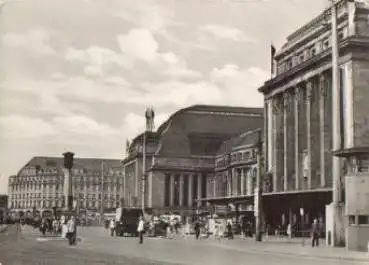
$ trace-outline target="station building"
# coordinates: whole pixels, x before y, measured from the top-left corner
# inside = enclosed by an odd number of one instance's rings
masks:
[[[288,37],[287,41],[274,57],[276,65],[276,75],[265,83],[259,90],[265,96],[265,152],[266,170],[269,174],[272,186],[270,194],[265,194],[264,212],[266,218],[283,221],[284,215],[279,212],[283,207],[289,214],[289,221],[299,223],[299,209],[304,208],[304,219],[299,225],[311,226],[313,219],[318,218],[326,224],[327,240],[329,244],[340,245],[344,244],[351,249],[365,249],[369,238],[369,205],[368,201],[369,187],[369,107],[368,103],[369,93],[369,7],[361,1],[340,0],[336,5],[337,16],[340,77],[339,92],[333,94],[332,75],[332,30],[330,26],[333,9],[327,9]],[[336,135],[332,134],[334,121],[339,123],[340,133]],[[340,147],[336,151],[333,147],[333,137],[339,137]],[[338,198],[334,209],[326,206],[331,203],[333,195]],[[341,221],[332,217],[333,211],[340,211]],[[334,170],[333,159],[338,159],[338,168]]]
[[[143,178],[142,164],[143,134],[136,137],[129,145],[127,157],[123,161],[126,179],[124,193],[125,202],[127,206],[141,205],[142,191],[144,190],[145,207],[153,208],[156,213],[162,213],[173,212],[184,215],[190,215],[207,207],[205,200],[209,197],[213,198],[220,192],[231,192],[231,187],[238,187],[241,183],[231,182],[236,175],[240,176],[241,168],[237,168],[230,172],[222,168],[220,158],[224,158],[227,152],[227,166],[228,160],[235,164],[242,160],[242,177],[249,170],[247,166],[255,157],[248,143],[240,141],[240,145],[247,145],[240,148],[240,153],[234,156],[229,156],[228,152],[237,137],[243,134],[263,127],[263,108],[247,108],[216,106],[196,105],[177,111],[155,131],[150,130],[146,132],[146,176]],[[243,148],[250,148],[247,153],[243,152]],[[220,170],[215,170],[217,162]],[[244,184],[243,188],[251,184]],[[143,182],[146,188],[142,189]]]

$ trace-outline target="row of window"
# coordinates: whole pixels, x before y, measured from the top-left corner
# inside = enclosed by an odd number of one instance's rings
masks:
[[[354,215],[350,215],[349,217],[348,215],[349,225],[369,225],[369,215],[360,215],[356,216]]]
[[[39,184],[56,183],[54,182],[59,183],[64,182],[64,177],[62,176],[58,176],[54,177],[51,177],[46,179],[39,177],[30,177],[17,179],[13,181],[10,181],[9,185],[10,184],[14,186],[19,185],[35,185]],[[99,176],[77,176],[72,178],[73,183],[74,182],[87,182],[100,183],[102,182],[100,174]],[[105,176],[104,181],[104,183],[115,182],[121,182],[124,180],[120,177],[112,176]]]
[[[58,192],[58,190],[63,190],[64,185],[60,184],[52,185],[45,185],[38,184],[40,185],[25,185],[27,186],[11,185],[10,187],[10,191],[13,192],[31,191],[42,190],[46,191],[47,189],[52,190],[55,188]],[[80,183],[78,184],[74,183],[73,188],[76,189],[85,189],[85,187],[88,189],[93,187],[96,189],[100,189],[100,183],[92,183],[86,182],[88,183]],[[104,184],[104,190],[111,189],[120,189],[122,185],[121,183],[110,183],[108,184]]]
[[[44,208],[58,207],[62,207],[66,206],[64,200],[59,200],[57,201],[40,201],[20,202],[11,202],[10,207],[11,209],[28,208],[32,208],[34,207],[39,208],[46,207]],[[90,207],[94,207],[92,208],[98,207],[101,205],[101,201],[80,201],[79,206],[83,208]],[[103,203],[104,207],[114,207],[119,206],[119,202],[115,201],[104,201]]]
[[[243,162],[247,162],[251,160],[255,160],[256,158],[256,151],[257,150],[253,149],[249,151],[242,151],[233,153],[229,155],[226,155],[220,158],[216,159],[216,168],[220,168],[225,167],[233,163]]]
[[[297,51],[291,56],[282,60],[277,63],[277,74],[280,74],[287,71],[296,66],[304,62],[320,53],[325,51],[329,49],[331,46],[331,39],[332,38],[328,37],[326,38],[318,41],[305,48],[304,50]],[[344,28],[338,31],[338,39],[339,41],[347,37],[347,31],[348,33],[347,27]]]

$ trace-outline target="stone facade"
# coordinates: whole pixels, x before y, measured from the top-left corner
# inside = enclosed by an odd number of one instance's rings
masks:
[[[152,208],[159,213],[173,211],[183,214],[191,214],[197,209],[206,207],[206,203],[200,200],[210,197],[219,196],[217,180],[221,173],[215,169],[216,160],[224,155],[219,151],[227,141],[247,131],[261,128],[263,124],[263,108],[245,108],[214,106],[205,106],[198,105],[180,110],[172,115],[167,121],[158,128],[157,132],[150,132],[147,154],[145,185],[145,207]],[[134,179],[128,183],[125,189],[125,200],[127,206],[141,206],[143,176],[142,165],[142,149],[143,137],[140,135],[133,140],[127,157],[123,162],[125,169],[127,181],[129,175]],[[131,193],[138,190],[136,197],[138,199],[134,202],[129,198]],[[135,182],[140,187],[136,190]]]
[[[64,168],[63,163],[63,158],[57,157],[34,157],[19,171],[17,175],[9,177],[9,185],[8,190],[9,198],[8,205],[11,212],[22,212],[25,214],[33,214],[34,208],[39,215],[42,212],[52,212],[53,207],[57,207],[57,211],[62,211],[65,207],[66,176],[67,172]],[[80,210],[84,210],[99,211],[103,200],[105,210],[114,208],[119,204],[123,194],[123,169],[120,160],[79,158],[75,158],[72,173],[72,183],[74,200],[78,201],[78,206]],[[104,181],[102,178],[102,169]],[[103,191],[101,188],[103,182]]]
[[[273,192],[297,191],[306,192],[315,192],[328,189],[333,190],[333,203],[338,204],[343,203],[349,196],[345,189],[344,180],[345,173],[354,160],[361,164],[367,164],[366,149],[369,145],[368,130],[369,108],[367,103],[369,82],[369,38],[369,7],[363,3],[345,0],[341,0],[336,4],[339,50],[340,91],[334,91],[332,81],[332,37],[331,27],[325,25],[325,21],[330,21],[332,9],[327,10],[287,38],[287,42],[276,55],[277,75],[263,85],[259,90],[264,94],[267,108],[273,108],[266,117],[267,121],[266,152],[272,154],[268,156],[267,167],[273,175]],[[335,232],[334,243],[342,241],[342,233],[336,232],[342,229],[344,222],[334,219]],[[337,149],[333,144],[336,138],[341,145]],[[336,155],[345,156],[347,161],[337,158]],[[340,134],[332,132],[338,126]],[[360,171],[368,171],[367,167],[363,166]],[[349,193],[354,194],[354,185]],[[318,217],[309,215],[311,219]]]
[[[1,222],[6,215],[7,217],[8,209],[8,196],[6,195],[0,195],[0,224]]]

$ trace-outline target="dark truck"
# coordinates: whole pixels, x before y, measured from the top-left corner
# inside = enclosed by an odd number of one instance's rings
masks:
[[[116,233],[115,231],[116,236],[123,236],[127,235],[132,236],[130,237],[138,236],[137,229],[138,222],[140,216],[144,216],[141,208],[134,208],[118,207],[116,210]]]

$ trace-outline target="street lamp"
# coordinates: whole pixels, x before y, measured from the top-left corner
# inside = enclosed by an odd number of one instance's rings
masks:
[[[74,157],[74,153],[70,152],[67,152],[63,154],[64,158],[64,166],[68,171],[68,183],[67,202],[67,208],[70,213],[72,212],[73,208],[73,203],[72,184],[72,172]]]
[[[255,226],[255,237],[256,241],[262,241],[261,224],[261,219],[262,209],[261,205],[262,195],[261,185],[262,181],[262,167],[263,169],[262,160],[262,134],[260,129],[256,132],[258,133],[257,154],[257,168],[258,166],[257,172],[256,187],[254,197],[255,204],[254,207],[254,211],[256,219]]]

